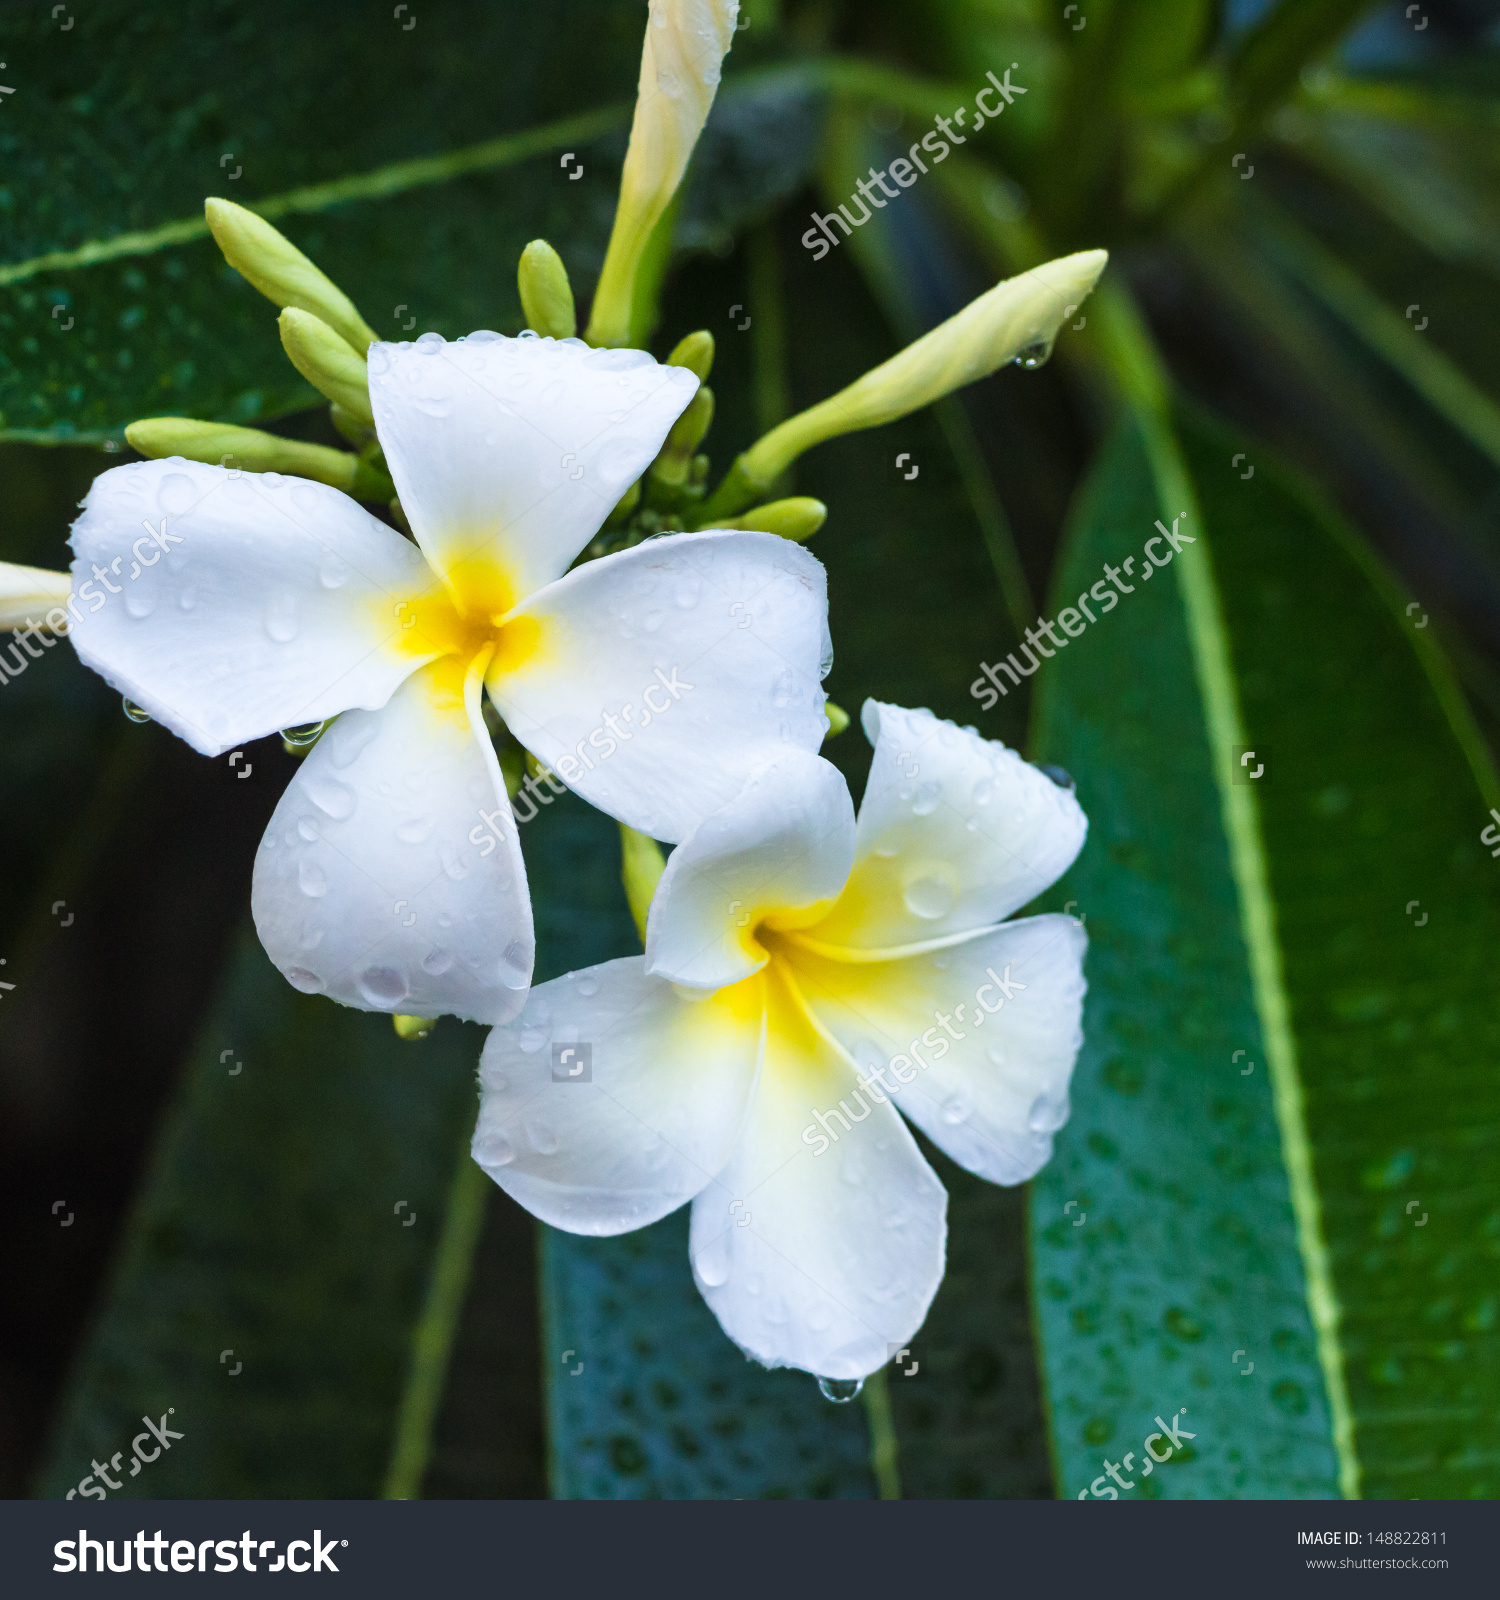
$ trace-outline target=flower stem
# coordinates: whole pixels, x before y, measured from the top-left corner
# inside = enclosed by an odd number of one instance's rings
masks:
[[[891,1409],[886,1370],[881,1368],[867,1378],[863,1393],[868,1419],[871,1442],[871,1465],[880,1498],[884,1500],[898,1500],[902,1498],[898,1459],[899,1447]]]

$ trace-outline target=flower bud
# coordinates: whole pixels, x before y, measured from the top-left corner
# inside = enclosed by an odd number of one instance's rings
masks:
[[[665,484],[680,486],[687,482],[694,452],[711,425],[714,411],[713,391],[701,386],[672,427],[662,448],[650,471],[652,477]]]
[[[361,499],[384,502],[395,493],[387,473],[350,453],[324,446],[285,439],[254,429],[181,418],[151,418],[130,424],[125,431],[127,442],[145,456],[156,459],[178,456],[235,470],[284,473],[320,482]]]
[[[66,572],[57,572],[20,565],[0,562],[0,629],[16,629],[30,625],[40,628],[48,626],[46,616],[48,612],[65,607],[71,592],[71,574]],[[56,631],[66,631],[64,625]]]
[[[644,42],[636,105],[611,237],[594,299],[587,338],[593,345],[620,346],[628,342],[635,277],[648,239],[676,193],[719,86],[722,59],[729,50],[738,12],[738,0],[652,0]]]
[[[712,334],[705,329],[686,335],[674,348],[664,364],[685,368],[694,372],[701,382],[706,381],[711,369],[715,353],[715,342]]]
[[[649,907],[665,867],[665,859],[659,845],[651,838],[620,823],[622,850],[622,879],[630,909],[643,945],[645,941]]]
[[[1002,365],[1033,350],[1049,350],[1063,320],[1091,292],[1108,259],[1106,251],[1092,250],[1056,259],[998,284],[936,328],[835,395],[775,427],[739,458],[704,510],[712,517],[733,514],[769,487],[794,459],[812,446],[830,438],[893,421],[997,370]]]
[[[546,241],[538,239],[528,244],[521,255],[518,270],[518,283],[521,302],[528,326],[540,336],[562,339],[576,336],[576,317],[574,299],[565,266],[558,254]]]
[[[732,519],[715,521],[711,525],[716,528],[759,530],[769,532],[791,540],[804,541],[816,533],[826,519],[828,507],[822,502],[812,497],[794,497],[767,503]]]
[[[309,259],[269,223],[251,211],[226,200],[211,198],[204,205],[208,226],[229,264],[278,307],[294,307],[312,314],[336,332],[360,355],[377,338],[349,299]]]
[[[392,1018],[395,1031],[400,1038],[407,1041],[415,1041],[427,1038],[439,1019],[400,1014],[394,1014]]]
[[[849,725],[851,716],[841,707],[830,700],[825,702],[824,711],[829,730],[824,739],[835,737],[844,731]]]
[[[289,307],[281,311],[279,326],[284,349],[295,367],[316,389],[358,421],[373,427],[373,414],[369,400],[367,366],[363,355],[356,354],[335,331],[317,317],[301,309]]]

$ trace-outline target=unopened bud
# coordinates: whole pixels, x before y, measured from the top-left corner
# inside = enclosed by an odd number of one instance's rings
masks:
[[[415,1041],[427,1038],[439,1019],[400,1014],[395,1014],[392,1018],[395,1031],[400,1038],[407,1041]]]
[[[285,439],[262,431],[225,424],[177,418],[153,418],[131,423],[125,430],[127,442],[142,454],[155,460],[175,456],[237,470],[288,474],[323,483],[363,500],[388,501],[395,489],[387,474],[354,454],[320,445]]]
[[[845,731],[850,722],[849,713],[830,700],[825,702],[824,709],[825,718],[828,724],[828,731],[824,739],[834,737]]]
[[[680,486],[687,482],[692,461],[697,446],[711,426],[714,410],[713,392],[706,387],[700,386],[695,395],[673,425],[659,455],[650,470],[652,477],[666,484]]]
[[[372,448],[378,448],[378,438],[373,427],[361,422],[336,403],[329,407],[330,419],[337,431],[362,454]]]
[[[276,228],[255,213],[226,200],[211,198],[204,205],[208,226],[229,264],[278,307],[293,307],[311,313],[340,335],[357,353],[363,354],[376,337],[347,296]]]
[[[363,356],[356,354],[335,331],[315,316],[294,306],[282,310],[279,325],[283,347],[295,367],[314,387],[358,421],[372,427],[374,420],[369,398],[367,365]]]
[[[46,620],[49,611],[65,607],[71,592],[71,575],[67,572],[57,572],[15,564],[0,562],[0,629],[17,629],[28,625],[66,632],[66,621],[61,620],[55,624]]]
[[[685,368],[694,372],[701,382],[705,382],[712,368],[715,352],[715,342],[712,334],[706,330],[700,330],[684,337],[674,348],[664,364]]]
[[[793,497],[762,505],[736,518],[713,522],[712,527],[765,531],[791,540],[804,541],[816,533],[826,520],[827,508],[823,502],[811,497]]]
[[[557,252],[546,241],[538,239],[528,244],[521,254],[518,270],[518,285],[522,307],[528,326],[541,336],[563,339],[576,336],[576,317],[574,299],[565,266]]]
[[[767,489],[796,457],[823,440],[893,421],[987,375],[1031,349],[1049,349],[1060,325],[1092,290],[1108,259],[1106,251],[1091,250],[1050,261],[996,285],[949,319],[835,395],[776,426],[739,458],[707,504],[710,517],[733,515]]]
[[[652,899],[665,867],[665,859],[659,845],[651,838],[620,823],[622,850],[622,879],[630,909],[643,945],[646,939],[647,920]]]

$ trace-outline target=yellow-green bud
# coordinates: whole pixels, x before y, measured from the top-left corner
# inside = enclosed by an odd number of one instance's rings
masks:
[[[696,447],[711,426],[714,410],[713,392],[705,386],[700,386],[693,398],[674,424],[651,471],[651,475],[663,483],[678,485],[686,483]]]
[[[827,506],[822,502],[812,497],[792,497],[763,505],[734,519],[713,522],[713,527],[766,531],[791,540],[804,541],[817,532],[827,518]]]
[[[850,720],[849,714],[835,703],[830,700],[825,702],[824,711],[828,726],[828,732],[824,738],[832,738],[843,732],[849,726]]]
[[[949,319],[835,395],[778,425],[738,458],[705,509],[711,518],[734,514],[770,488],[787,466],[808,448],[827,439],[890,422],[991,373],[1027,351],[1049,349],[1062,322],[1092,290],[1108,259],[1106,251],[1091,250],[1050,261],[996,285]]]
[[[335,331],[317,317],[301,309],[289,307],[281,311],[279,326],[284,349],[295,367],[315,388],[357,420],[373,427],[373,415],[369,399],[367,366],[364,357],[355,353]]]
[[[255,213],[226,200],[211,198],[204,204],[208,226],[229,264],[278,307],[293,307],[311,313],[339,334],[356,352],[363,354],[376,337],[347,296],[278,230]]]
[[[224,424],[177,418],[153,418],[131,423],[125,430],[127,442],[143,455],[155,459],[177,456],[238,470],[289,474],[321,482],[361,499],[387,501],[395,491],[388,474],[351,453],[316,444],[284,439],[261,431]]]
[[[518,285],[522,307],[529,327],[539,335],[561,339],[575,337],[577,324],[574,299],[565,266],[557,252],[546,241],[538,239],[528,244],[521,254],[518,270]]]
[[[378,438],[374,429],[355,418],[337,404],[331,404],[330,409],[330,419],[338,432],[362,454],[373,449],[378,449]]]
[[[9,563],[0,563],[0,629],[17,629],[29,625],[43,629],[48,612],[65,607],[71,592],[71,575],[66,572],[57,572]]]
[[[630,908],[643,946],[645,942],[648,913],[656,888],[665,868],[665,857],[656,841],[620,823],[622,850],[622,880]]]
[[[640,480],[636,480],[625,492],[607,517],[605,524],[606,528],[614,528],[623,525],[634,512],[641,498],[641,487]]]
[[[400,1038],[407,1041],[415,1041],[427,1038],[439,1019],[400,1014],[395,1014],[392,1018],[395,1031]]]
[[[715,342],[712,334],[704,329],[684,337],[674,348],[666,360],[666,364],[685,368],[694,372],[701,382],[706,381],[712,367],[715,353]]]

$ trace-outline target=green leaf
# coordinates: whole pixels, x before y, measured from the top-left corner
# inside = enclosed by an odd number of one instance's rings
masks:
[[[448,1020],[422,1045],[398,1041],[386,1016],[356,1013],[295,992],[271,966],[247,926],[198,1042],[127,1232],[100,1319],[82,1353],[39,1492],[60,1497],[90,1473],[89,1461],[129,1450],[142,1416],[168,1413],[184,1440],[122,1484],[125,1498],[369,1497],[379,1492],[454,1168],[473,1115],[473,1075],[482,1039],[479,1030]]]
[[[1130,1497],[1462,1497],[1494,1494],[1495,1422],[1484,1400],[1500,1350],[1493,1326],[1500,1215],[1473,1177],[1500,1118],[1493,1071],[1497,1029],[1483,954],[1500,928],[1500,886],[1479,839],[1497,786],[1446,670],[1387,579],[1339,521],[1257,450],[1253,481],[1229,467],[1240,440],[1195,426],[1184,462],[1147,408],[1145,442],[1128,428],[1112,442],[1080,499],[1057,590],[1074,594],[1141,550],[1155,519],[1188,510],[1197,539],[1158,584],[1140,584],[1056,663],[1039,699],[1038,750],[1073,772],[1092,825],[1090,844],[1058,893],[1088,917],[1090,990],[1071,1121],[1034,1193],[1032,1229],[1038,1314],[1061,1493],[1077,1495],[1133,1450]],[[1143,1477],[1143,1439],[1185,1406],[1193,1453]]]
[[[223,0],[203,0],[167,15],[109,0],[84,11],[65,38],[20,15],[0,25],[0,45],[17,91],[0,148],[7,156],[0,215],[19,221],[0,256],[0,438],[117,440],[124,423],[143,415],[188,414],[240,423],[271,418],[317,400],[282,355],[272,307],[224,264],[203,223],[204,196],[223,193],[273,219],[350,294],[382,337],[521,328],[514,267],[528,239],[547,236],[565,257],[579,289],[592,284],[607,240],[639,59],[643,14],[598,0],[548,6],[460,4],[433,13],[415,30],[376,26],[359,6],[308,7],[274,0],[251,18]],[[689,248],[718,243],[800,183],[817,134],[812,88],[792,68],[727,81],[696,160],[705,180],[689,182],[680,237]]]

